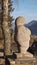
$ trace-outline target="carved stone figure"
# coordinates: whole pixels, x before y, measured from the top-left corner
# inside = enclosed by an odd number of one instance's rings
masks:
[[[20,50],[21,54],[25,54],[23,55],[33,57],[33,55],[28,52],[27,51],[28,47],[29,49],[29,43],[30,39],[31,31],[23,25],[25,22],[25,18],[21,16],[20,16],[16,18],[15,25],[15,31],[16,35],[15,33],[15,39],[20,45]]]

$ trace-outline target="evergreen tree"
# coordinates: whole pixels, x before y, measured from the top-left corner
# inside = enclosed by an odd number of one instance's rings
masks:
[[[0,25],[2,28],[3,33],[4,37],[4,46],[5,50],[3,51],[5,51],[5,55],[11,55],[12,54],[11,51],[11,42],[12,44],[11,37],[11,22],[13,21],[13,17],[11,17],[10,13],[14,10],[12,6],[13,1],[11,0],[0,0]]]

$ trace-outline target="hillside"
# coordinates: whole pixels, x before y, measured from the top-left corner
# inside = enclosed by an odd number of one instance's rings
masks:
[[[33,35],[37,35],[37,21],[36,20],[33,20],[29,23],[24,25],[27,27],[31,30],[31,34]]]

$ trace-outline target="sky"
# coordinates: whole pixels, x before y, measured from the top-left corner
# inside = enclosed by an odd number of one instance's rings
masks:
[[[15,19],[17,18],[15,17],[22,16],[26,19],[26,23],[27,23],[33,20],[37,20],[37,0],[13,0],[13,2],[14,12],[12,14]]]

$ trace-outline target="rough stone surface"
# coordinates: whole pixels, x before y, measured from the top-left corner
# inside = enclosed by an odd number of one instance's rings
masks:
[[[4,40],[0,40],[0,49],[4,49]]]
[[[25,23],[25,18],[21,16],[20,16],[18,17],[17,17],[15,21],[16,21],[17,26],[22,25]]]
[[[3,32],[1,26],[0,27],[0,39],[4,38],[3,37]]]
[[[23,57],[25,58],[20,58],[15,60],[15,62],[12,60],[10,61],[11,65],[36,65],[37,63],[36,59],[27,57]]]
[[[21,53],[25,53],[27,50],[29,46],[30,36],[30,30],[23,26],[21,26],[18,28],[18,32],[17,39],[18,41],[21,46]],[[21,32],[20,33],[20,31],[21,31]]]
[[[18,32],[17,33],[17,37],[16,35],[17,39],[17,40],[21,46],[20,49],[21,49],[21,53],[24,54],[26,54],[24,53],[28,54],[26,53],[28,48],[29,48],[29,43],[30,39],[31,31],[23,25],[25,21],[26,20],[22,17],[18,17],[15,22],[17,27]]]
[[[0,57],[4,56],[4,53],[2,52],[0,52]]]
[[[24,57],[26,58],[16,59],[16,62],[15,63],[19,65],[36,65],[36,61],[37,62],[34,58],[30,58]]]
[[[1,57],[0,61],[0,65],[5,65],[5,59],[2,59]]]

